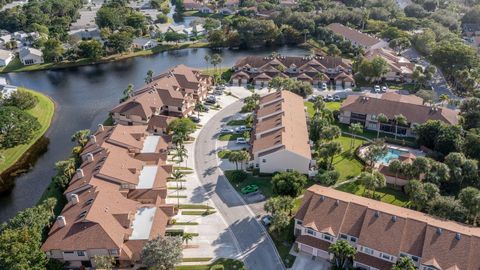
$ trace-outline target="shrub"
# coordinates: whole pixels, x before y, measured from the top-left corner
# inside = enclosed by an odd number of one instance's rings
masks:
[[[11,96],[7,99],[5,99],[4,104],[6,106],[13,106],[18,108],[22,110],[26,110],[34,108],[38,103],[38,98],[31,93],[23,90],[18,90],[11,94]]]
[[[330,171],[325,171],[320,173],[315,176],[315,181],[324,186],[331,186],[335,184],[338,180],[340,176],[340,174],[338,171],[332,170]]]
[[[247,173],[241,170],[234,170],[236,171],[231,171],[229,177],[230,181],[235,182],[240,182],[244,181],[247,177]]]

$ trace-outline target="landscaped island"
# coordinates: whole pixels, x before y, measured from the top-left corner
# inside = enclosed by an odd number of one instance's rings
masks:
[[[9,133],[7,130],[5,135],[2,130],[2,136],[5,136],[5,139],[0,140],[0,156],[3,156],[0,160],[0,174],[4,174],[10,168],[20,161],[25,154],[32,148],[37,141],[39,141],[49,128],[55,112],[55,104],[51,98],[41,93],[32,90],[21,88],[16,89],[20,93],[29,93],[28,97],[34,97],[38,102],[31,108],[26,109],[18,108],[20,111],[25,112],[25,115],[31,116],[37,120],[39,125],[38,128],[33,130],[26,143],[19,144],[13,147],[8,147],[12,144],[6,140],[8,140],[7,136],[16,136],[19,134]],[[0,107],[2,113],[7,106],[4,106],[4,108]],[[13,104],[4,104],[7,105],[15,105]],[[32,129],[31,126],[26,128]],[[16,142],[19,138],[15,138]]]

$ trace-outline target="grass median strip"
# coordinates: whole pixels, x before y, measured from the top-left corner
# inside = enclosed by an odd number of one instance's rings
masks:
[[[205,209],[203,210],[209,209],[213,209],[215,208],[210,206],[198,204],[180,204],[178,208],[181,209]]]
[[[166,197],[169,198],[187,198],[187,196],[185,195],[177,195],[179,196],[175,195],[170,195]]]
[[[200,257],[198,258],[183,258],[183,262],[207,262],[213,259],[210,257]]]
[[[183,211],[182,210],[181,215],[192,215],[205,216],[216,213],[216,211]]]
[[[178,270],[207,270],[213,269],[234,270],[244,270],[245,268],[243,262],[239,261],[239,260],[220,258],[211,264],[197,265],[190,265],[176,266],[175,269]]]
[[[171,190],[186,190],[186,187],[178,187],[180,188],[174,187],[169,187],[166,189]]]
[[[171,225],[187,226],[192,226],[199,225],[199,223],[197,222],[176,222]]]

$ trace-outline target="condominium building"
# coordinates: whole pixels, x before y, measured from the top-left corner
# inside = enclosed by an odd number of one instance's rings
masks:
[[[379,129],[383,132],[393,134],[397,133],[398,136],[415,137],[415,132],[414,127],[429,120],[438,120],[453,125],[458,124],[458,113],[454,110],[443,107],[431,106],[423,104],[423,99],[412,95],[403,95],[392,92],[383,94],[381,97],[365,95],[350,95],[343,101],[338,118],[340,122],[345,124],[360,123],[364,128],[375,131]],[[405,125],[395,125],[395,116],[401,114],[406,117],[408,123]],[[376,117],[380,114],[385,114],[389,120],[385,123],[380,123]]]
[[[387,73],[383,75],[382,79],[389,81],[404,82],[411,82],[413,79],[413,73],[415,69],[415,64],[411,62],[407,58],[398,55],[392,50],[384,48],[379,48],[370,50],[366,53],[365,57],[370,60],[376,57],[380,57],[385,60],[388,65],[389,69]]]
[[[111,127],[100,126],[85,147],[81,155],[83,161],[64,193],[68,202],[52,227],[42,248],[50,258],[68,262],[70,267],[95,267],[94,256],[109,255],[115,257],[117,267],[129,267],[139,261],[141,250],[146,241],[164,233],[169,220],[175,213],[173,206],[165,204],[167,192],[166,183],[172,172],[172,166],[166,164],[167,150],[170,144],[170,138],[147,133],[147,126],[126,126],[118,125]]]
[[[367,51],[379,48],[384,48],[388,47],[388,43],[385,41],[368,34],[366,34],[339,23],[333,23],[329,25],[328,24],[327,28],[340,37],[351,42],[352,46],[357,47],[361,47]]]
[[[251,142],[252,146],[250,150],[252,158],[251,164],[264,173],[272,173],[282,171],[294,170],[306,174],[308,174],[312,160],[306,121],[306,115],[304,107],[303,98],[289,91],[278,91],[261,97],[258,108],[255,112],[255,117],[254,124],[251,136]]]
[[[295,223],[294,232],[297,237],[296,242],[300,251],[328,260],[332,259],[334,255],[329,252],[329,246],[339,240],[344,240],[357,249],[353,266],[357,269],[376,270],[389,270],[398,259],[403,256],[410,257],[419,270],[475,270],[480,269],[480,259],[478,252],[480,245],[480,228],[466,225],[433,217],[423,213],[324,187],[315,185],[308,189],[304,196],[302,205],[295,217]]]
[[[148,124],[152,117],[160,115],[164,115],[178,117],[184,117],[192,114],[196,103],[203,100],[207,95],[208,90],[212,83],[212,78],[201,74],[199,70],[189,68],[183,65],[179,65],[153,78],[152,82],[135,91],[134,95],[114,108],[110,112],[112,117],[116,123],[127,125],[141,125]]]

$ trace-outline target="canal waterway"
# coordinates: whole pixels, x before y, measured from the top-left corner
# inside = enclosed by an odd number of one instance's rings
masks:
[[[115,62],[58,70],[42,71],[6,74],[7,79],[11,84],[36,90],[46,94],[53,98],[57,105],[56,117],[47,135],[50,141],[47,151],[39,157],[32,169],[16,178],[15,185],[11,192],[7,194],[0,195],[0,222],[7,220],[17,212],[28,207],[35,205],[46,188],[49,184],[54,173],[54,162],[67,158],[73,145],[70,138],[75,131],[88,128],[93,129],[107,118],[109,110],[118,103],[124,89],[131,83],[137,88],[143,86],[145,76],[148,70],[153,70],[155,74],[162,72],[170,67],[180,64],[200,68],[206,68],[207,64],[204,59],[205,54],[219,53],[223,59],[222,67],[231,67],[238,58],[249,55],[270,55],[273,50],[283,55],[304,55],[308,53],[305,49],[284,47],[275,49],[257,49],[249,51],[224,50],[220,51],[213,51],[207,48],[193,49],[166,52],[146,57],[138,57]]]

